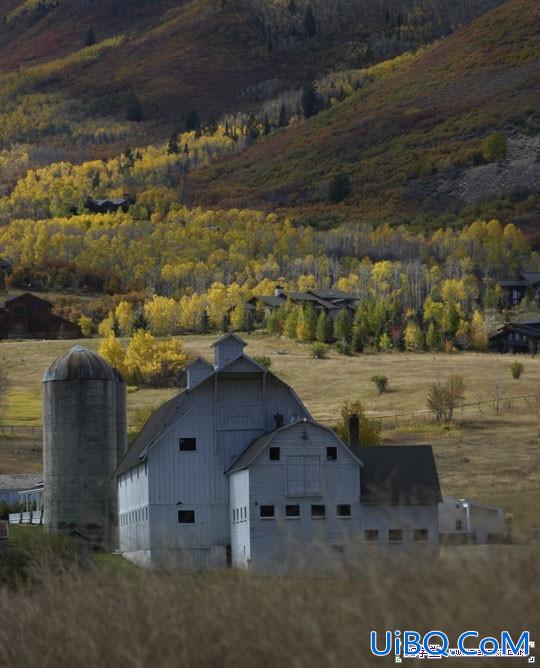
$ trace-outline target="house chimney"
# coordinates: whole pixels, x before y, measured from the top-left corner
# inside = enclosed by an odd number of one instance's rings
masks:
[[[282,286],[278,285],[277,287],[276,285],[274,292],[274,296],[278,298],[283,297],[284,297],[284,290]]]
[[[349,416],[348,421],[348,431],[349,445],[353,447],[360,447],[359,419],[358,415],[354,414]]]

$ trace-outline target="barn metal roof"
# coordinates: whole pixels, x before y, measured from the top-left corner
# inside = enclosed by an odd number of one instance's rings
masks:
[[[150,417],[147,421],[131,446],[117,468],[116,474],[120,475],[140,463],[146,450],[167,428],[175,414],[176,409],[180,405],[185,393],[181,393],[161,405]]]
[[[233,370],[243,362],[248,362],[251,367],[260,374],[264,374],[285,386],[290,393],[304,409],[308,420],[310,419],[309,413],[293,388],[248,356],[243,354],[218,369],[214,369],[210,375],[192,388],[174,397],[160,406],[151,416],[131,446],[115,473],[120,475],[141,462],[144,458],[146,451],[161,435],[169,426],[175,415],[176,409],[180,406],[183,399],[188,393],[195,392],[204,384],[215,378],[227,378],[228,374],[234,377],[239,377],[246,372],[237,373]]]
[[[267,433],[255,439],[252,442],[225,473],[231,473],[249,467],[253,462],[273,440],[278,434],[302,424],[309,424],[315,427],[330,433],[334,438],[337,441],[350,451],[353,457],[358,460],[360,464],[362,463],[357,451],[354,451],[341,441],[333,430],[311,419],[300,419]]]
[[[0,477],[0,489],[14,491],[27,489],[38,485],[42,483],[43,477],[41,474],[2,474]]]
[[[419,505],[435,504],[441,502],[441,491],[432,447],[428,445],[406,446],[395,445],[391,446],[378,446],[362,447],[355,449],[364,464],[362,479],[361,503],[387,505]]]
[[[124,382],[118,371],[109,365],[104,358],[97,354],[82,346],[75,346],[69,351],[54,361],[47,370],[43,377],[43,382],[74,380],[110,380],[120,382]]]

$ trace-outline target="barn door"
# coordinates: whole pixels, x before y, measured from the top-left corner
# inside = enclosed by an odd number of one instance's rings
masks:
[[[293,495],[298,495],[304,493],[303,456],[289,456],[287,459],[287,472],[288,494]]]
[[[318,456],[304,456],[304,478],[305,488],[304,490],[306,494],[317,493],[320,491],[320,460]]]

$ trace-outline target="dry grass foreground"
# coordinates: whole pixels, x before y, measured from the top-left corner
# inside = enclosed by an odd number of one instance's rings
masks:
[[[328,359],[314,361],[309,354],[309,347],[278,338],[254,334],[243,336],[249,342],[246,351],[249,355],[268,355],[272,361],[272,370],[294,387],[315,418],[335,423],[344,400],[360,398],[372,415],[401,414],[424,410],[430,384],[454,374],[464,375],[466,401],[488,401],[494,398],[497,385],[504,398],[500,403],[500,416],[490,404],[458,412],[455,426],[448,430],[438,428],[429,417],[419,420],[399,419],[397,428],[385,423],[384,440],[390,443],[433,443],[444,493],[472,497],[485,502],[500,503],[514,514],[516,527],[537,526],[540,506],[540,424],[537,404],[534,400],[509,402],[508,397],[537,394],[540,386],[540,360],[521,356],[525,372],[520,380],[513,380],[510,373],[511,356],[493,354],[465,353],[452,355],[424,353],[395,353],[347,357],[331,352]],[[35,424],[41,423],[40,398],[42,373],[53,360],[75,344],[71,341],[5,341],[0,344],[0,364],[6,367],[13,381],[10,409],[6,417],[12,422]],[[0,438],[0,473],[38,471],[41,467],[40,442]],[[136,410],[157,405],[174,394],[174,390],[139,390],[128,395],[129,420],[133,420]],[[211,344],[218,336],[212,334],[203,336],[186,336],[181,338],[190,353],[211,359]],[[389,380],[389,392],[379,395],[370,379],[375,374],[385,374]],[[91,338],[80,343],[97,350],[98,341]]]
[[[394,663],[394,657],[374,658],[369,651],[369,631],[413,630],[423,633],[434,628],[445,631],[454,645],[458,634],[473,628],[483,636],[496,636],[506,628],[517,638],[523,630],[531,630],[532,639],[538,640],[539,613],[534,594],[540,573],[538,555],[524,555],[519,558],[455,563],[409,564],[391,568],[372,565],[356,577],[343,573],[337,577],[256,577],[233,571],[218,571],[199,574],[159,574],[116,567],[109,556],[107,566],[67,567],[63,573],[51,572],[45,567],[36,569],[30,582],[13,589],[0,588],[0,665],[6,668],[73,668],[99,666],[110,668],[177,668],[182,666],[222,668],[283,667],[297,668],[386,666]],[[483,659],[481,666],[500,666],[501,659]],[[461,665],[460,660],[445,659],[444,666]]]

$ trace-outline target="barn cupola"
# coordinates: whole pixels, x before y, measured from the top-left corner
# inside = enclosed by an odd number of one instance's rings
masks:
[[[230,362],[241,356],[246,345],[246,342],[234,333],[229,333],[222,337],[211,346],[214,348],[215,360],[215,368],[220,369]]]
[[[186,368],[186,388],[189,390],[196,386],[210,376],[213,372],[213,368],[211,364],[202,358],[199,358]]]

